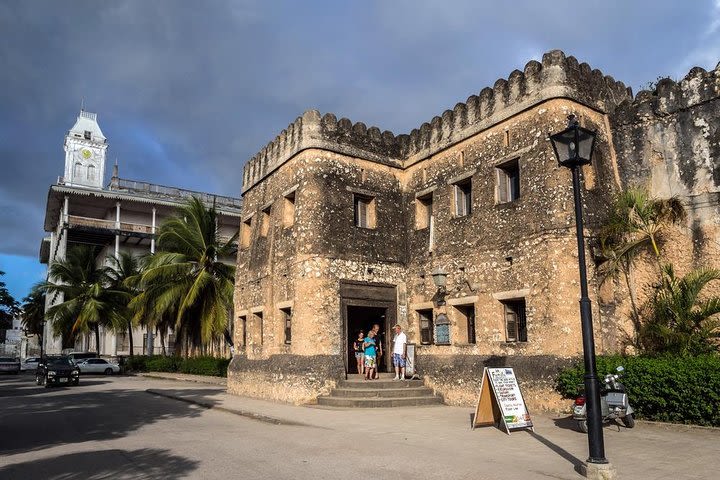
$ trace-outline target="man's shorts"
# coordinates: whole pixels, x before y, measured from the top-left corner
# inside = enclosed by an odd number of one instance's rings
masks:
[[[364,360],[364,366],[367,368],[375,368],[376,366],[376,358],[375,356],[371,356],[365,355]]]
[[[393,353],[393,366],[397,367],[401,367],[401,368],[406,366],[406,360],[403,358],[401,354],[399,354]]]

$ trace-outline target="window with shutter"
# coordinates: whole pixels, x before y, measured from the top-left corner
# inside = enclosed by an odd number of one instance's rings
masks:
[[[470,215],[472,212],[472,182],[470,177],[454,185],[455,199],[455,216],[460,217]]]
[[[375,228],[375,199],[364,195],[354,194],[354,218],[355,226],[362,228],[373,229]]]
[[[506,342],[527,342],[526,306],[524,298],[519,300],[513,300],[504,303],[504,311],[506,327]]]
[[[519,161],[516,159],[501,165],[496,168],[497,186],[497,203],[510,203],[520,198],[520,178]]]
[[[430,309],[426,310],[420,310],[417,312],[419,317],[420,329],[421,344],[428,345],[433,343],[433,311]]]

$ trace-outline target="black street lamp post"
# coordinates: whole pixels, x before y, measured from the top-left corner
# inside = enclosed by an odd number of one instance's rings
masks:
[[[570,115],[568,129],[549,137],[559,164],[571,170],[573,182],[576,229],[581,294],[580,303],[580,311],[583,347],[584,367],[584,384],[586,397],[589,452],[588,463],[607,464],[608,460],[605,457],[600,401],[600,388],[596,371],[595,347],[592,323],[591,304],[588,294],[584,239],[583,218],[580,179],[580,169],[582,165],[590,164],[595,142],[595,132],[580,127],[574,115]]]

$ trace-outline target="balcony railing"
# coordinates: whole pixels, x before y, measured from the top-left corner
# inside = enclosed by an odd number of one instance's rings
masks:
[[[117,223],[112,220],[98,219],[72,215],[68,215],[68,224],[71,226],[83,226],[87,227],[111,230],[118,230],[127,232],[152,234],[152,227],[147,225],[124,222],[119,222],[119,229]]]

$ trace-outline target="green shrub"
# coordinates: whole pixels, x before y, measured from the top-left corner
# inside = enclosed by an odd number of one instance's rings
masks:
[[[606,374],[614,372],[615,368],[621,364],[626,368],[621,382],[626,386],[631,404],[636,411],[636,417],[651,420],[713,426],[720,426],[720,356],[712,355],[694,357],[678,357],[674,356],[648,357],[597,356],[597,372],[600,379]],[[557,389],[564,397],[573,398],[578,392],[578,387],[583,381],[583,366],[582,362],[574,367],[561,372],[558,378]]]
[[[227,370],[230,360],[224,358],[206,357],[186,358],[180,365],[179,371],[182,373],[201,375],[220,376],[225,377],[227,376]]]
[[[136,355],[124,358],[124,365],[125,371],[132,372],[141,372],[147,370],[146,364],[148,357],[141,355]]]
[[[210,357],[194,357],[185,359],[180,357],[156,356],[134,356],[128,357],[125,361],[125,367],[126,371],[139,372],[175,372],[198,375],[219,376],[226,377],[230,359]]]

